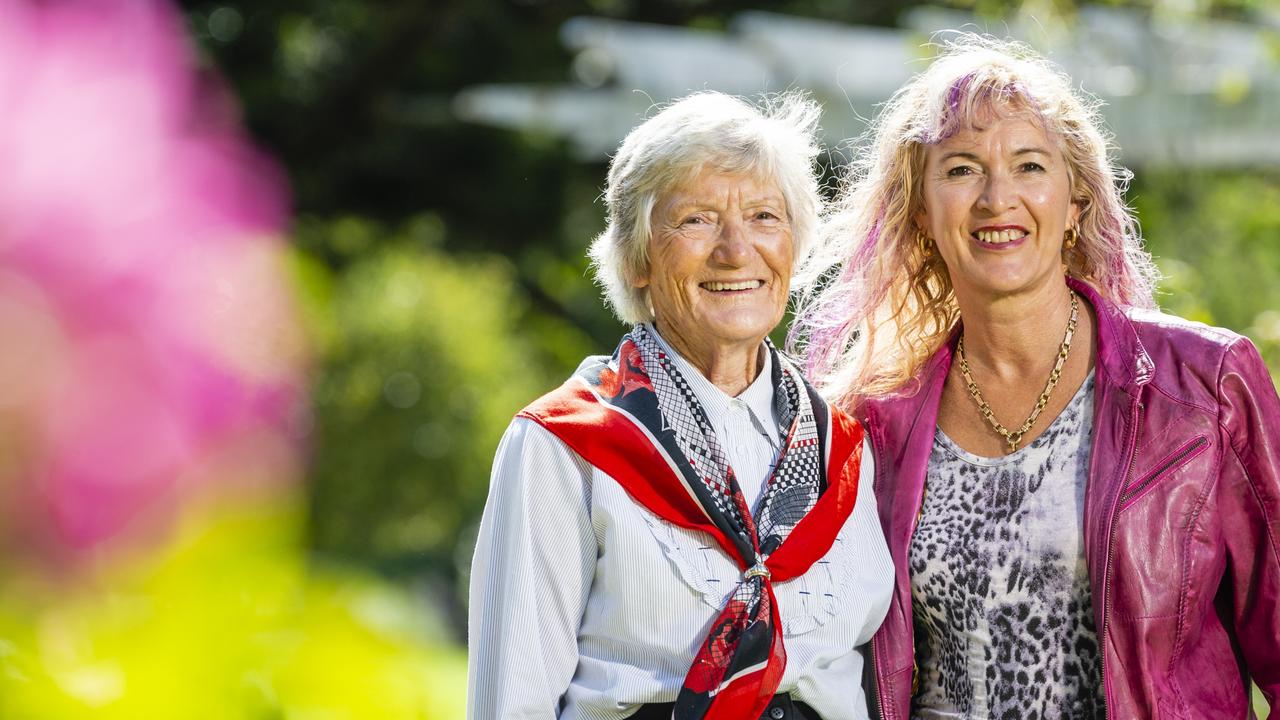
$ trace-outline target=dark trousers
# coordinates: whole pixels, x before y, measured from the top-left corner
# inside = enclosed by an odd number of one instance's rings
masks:
[[[788,694],[777,694],[772,700],[761,715],[759,720],[823,720],[810,706],[798,701],[794,701]],[[674,703],[664,704],[646,704],[634,715],[630,716],[630,720],[671,720]]]

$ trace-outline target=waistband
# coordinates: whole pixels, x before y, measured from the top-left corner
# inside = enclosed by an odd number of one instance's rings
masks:
[[[789,694],[776,694],[760,716],[760,720],[823,720],[815,710],[803,702],[793,700]],[[674,709],[674,703],[644,704],[638,712],[630,716],[629,720],[671,720]]]

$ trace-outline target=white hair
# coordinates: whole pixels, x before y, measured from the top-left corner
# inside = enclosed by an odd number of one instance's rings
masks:
[[[604,195],[608,225],[588,248],[594,275],[615,315],[627,325],[653,320],[647,289],[636,287],[634,281],[648,274],[652,212],[662,199],[707,166],[728,173],[747,173],[776,184],[782,193],[791,227],[796,264],[803,260],[814,245],[822,204],[815,168],[819,148],[816,136],[820,111],[818,104],[801,93],[792,92],[763,99],[759,108],[742,99],[714,91],[700,91],[673,102],[629,133],[612,159]]]

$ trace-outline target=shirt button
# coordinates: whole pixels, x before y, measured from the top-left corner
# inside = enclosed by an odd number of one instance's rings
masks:
[[[785,711],[780,707],[773,707],[769,712],[770,717],[774,720],[781,720],[785,715]]]

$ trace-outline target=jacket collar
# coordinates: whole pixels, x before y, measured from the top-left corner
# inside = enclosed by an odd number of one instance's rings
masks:
[[[1139,387],[1150,381],[1154,373],[1154,364],[1141,342],[1133,323],[1121,308],[1103,296],[1089,284],[1069,276],[1066,281],[1070,287],[1084,297],[1094,309],[1097,320],[1097,360],[1113,383],[1131,394],[1136,393]]]

